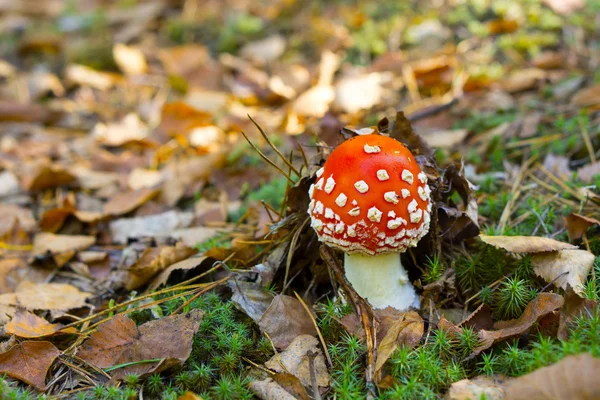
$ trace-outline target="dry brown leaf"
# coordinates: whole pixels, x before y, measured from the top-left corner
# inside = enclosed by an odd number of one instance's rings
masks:
[[[209,267],[213,265],[216,260],[211,257],[198,256],[200,257],[192,257],[175,263],[171,265],[158,274],[148,285],[148,290],[154,290],[159,287],[166,284],[169,279],[174,272],[186,272],[191,271],[199,267]]]
[[[189,212],[179,212],[175,210],[171,210],[164,213],[134,218],[122,218],[111,222],[109,226],[112,239],[113,242],[124,244],[131,238],[155,237],[156,238],[161,237],[166,238],[173,232],[189,226],[193,220],[193,213]]]
[[[96,240],[94,236],[72,235],[59,235],[51,233],[43,232],[35,235],[34,240],[32,253],[34,257],[42,257],[50,255],[54,260],[58,266],[62,266],[72,258],[77,251],[86,249],[94,244]]]
[[[36,222],[31,210],[11,204],[0,203],[0,237],[5,235],[12,231],[14,224],[18,221],[20,229],[27,232],[32,232],[36,227]]]
[[[580,239],[587,231],[590,227],[595,225],[600,226],[600,221],[594,218],[589,217],[576,213],[572,213],[564,218],[566,225],[566,227],[572,240]]]
[[[412,348],[422,337],[424,330],[424,323],[422,318],[415,312],[405,312],[393,323],[380,343],[377,350],[377,357],[375,365],[375,372],[379,371],[394,351],[400,346],[406,344]]]
[[[258,323],[266,311],[273,301],[273,294],[265,290],[261,284],[256,282],[247,282],[233,279],[227,282],[233,293],[231,299],[232,303],[241,311]]]
[[[274,298],[262,317],[258,322],[260,329],[268,333],[272,340],[274,345],[279,348],[285,348],[299,335],[311,335],[316,336],[317,332],[314,324],[299,300],[290,296],[283,295],[279,295]]]
[[[548,283],[552,283],[557,287],[565,289],[569,286],[581,297],[585,296],[583,286],[588,275],[594,263],[595,257],[593,253],[585,250],[564,250],[562,251],[538,254],[532,255],[532,263],[534,266],[534,272]]]
[[[118,147],[131,142],[139,142],[148,138],[149,131],[146,125],[142,122],[137,114],[133,113],[129,113],[121,120],[117,122],[104,123],[102,122],[97,123],[93,130],[92,134],[99,143],[107,146]]]
[[[294,102],[292,107],[294,112],[299,115],[318,118],[323,117],[329,109],[329,107],[335,98],[335,90],[330,86],[315,86],[302,93]]]
[[[289,393],[293,395],[295,399],[304,400],[311,400],[311,398],[308,394],[301,381],[295,376],[291,374],[287,373],[279,373],[272,376],[273,380],[282,387]]]
[[[69,172],[59,166],[42,163],[35,163],[37,164],[27,166],[22,173],[22,184],[25,189],[32,192],[38,192],[43,190],[55,188],[61,186],[67,185],[74,181],[74,176]]]
[[[600,359],[588,354],[581,354],[577,355],[570,355],[553,365],[542,368],[523,376],[508,380],[503,386],[505,393],[504,400],[537,400],[558,399],[591,400],[600,398],[600,381],[598,377],[600,373]]]
[[[148,322],[137,327],[133,321],[124,315],[118,315],[98,328],[82,346],[77,355],[84,360],[91,363],[100,368],[106,368],[111,366],[145,360],[161,359],[161,362],[135,364],[115,370],[111,375],[116,379],[122,379],[130,374],[135,374],[141,377],[175,366],[180,365],[188,359],[192,349],[193,338],[199,326],[203,316],[203,312],[197,309],[185,314],[172,315],[158,320]]]
[[[534,68],[530,68],[514,72],[508,78],[504,79],[501,83],[501,88],[507,92],[512,93],[527,90],[533,88],[537,84],[539,80],[546,78],[546,72],[542,70]]]
[[[104,206],[104,214],[112,216],[118,216],[132,211],[150,200],[160,192],[157,189],[147,188],[124,192],[119,193],[108,201]]]
[[[296,400],[297,398],[293,396],[289,393],[281,386],[271,378],[267,378],[263,380],[256,380],[252,381],[249,385],[250,390],[259,398],[263,400]]]
[[[480,234],[479,237],[483,242],[493,246],[501,248],[513,253],[531,253],[554,252],[562,250],[574,250],[579,247],[549,238],[529,236],[491,236]]]
[[[560,311],[559,324],[557,334],[558,339],[563,340],[567,340],[570,333],[570,324],[580,317],[592,315],[598,307],[598,303],[594,301],[584,298],[582,298],[578,295],[570,288],[565,291],[564,299],[565,299],[564,304]]]
[[[124,286],[127,290],[132,290],[141,287],[153,278],[160,272],[172,265],[193,255],[197,251],[186,246],[181,243],[177,243],[176,246],[166,246],[158,248],[147,248],[142,252],[140,256],[133,261],[121,266],[121,270],[125,271]]]
[[[32,386],[39,391],[43,391],[46,389],[45,378],[48,370],[56,358],[60,355],[60,351],[51,343],[46,341],[25,341],[14,346],[0,355],[0,373],[6,373],[7,375],[20,380]]]
[[[112,74],[96,70],[87,66],[75,64],[69,64],[65,70],[65,81],[72,85],[88,86],[102,91],[110,89],[117,81],[117,77]]]
[[[187,192],[191,187],[207,179],[210,175],[212,171],[221,167],[225,160],[225,153],[221,151],[217,153],[209,153],[202,156],[186,159],[180,162],[176,161],[169,164],[165,169],[164,182],[160,198],[162,202],[170,206],[174,206]]]
[[[471,356],[475,356],[487,349],[496,343],[522,334],[526,332],[538,321],[543,317],[558,309],[563,305],[564,301],[563,297],[557,294],[551,293],[540,293],[536,298],[529,302],[520,318],[507,321],[499,321],[494,326],[495,330],[483,330],[479,331],[479,336],[481,343],[475,350]]]
[[[43,123],[49,122],[57,118],[58,115],[45,107],[37,104],[28,104],[12,102],[0,101],[0,122],[27,122],[34,123],[38,122]]]
[[[127,75],[140,75],[146,73],[148,69],[148,67],[145,56],[139,48],[131,46],[128,46],[122,43],[117,43],[113,48],[113,57],[119,68],[123,72]]]
[[[465,379],[452,383],[445,396],[445,400],[467,400],[480,399],[484,398],[488,400],[500,400],[504,398],[504,391],[501,386],[489,377],[485,376],[479,376],[473,379]]]
[[[24,338],[36,338],[50,336],[59,333],[77,333],[78,331],[73,327],[62,330],[63,325],[59,323],[52,324],[32,313],[27,311],[23,308],[19,307],[16,311],[14,316],[10,322],[6,324],[4,328],[6,333],[9,334]]]
[[[313,336],[303,334],[296,337],[283,352],[277,354],[264,364],[266,367],[280,373],[288,372],[297,377],[305,387],[312,387],[309,364],[309,353],[316,354],[314,361],[314,370],[316,377],[316,382],[319,387],[329,387],[330,379],[325,362],[325,359],[320,348],[319,341]]]
[[[596,105],[600,103],[600,84],[598,84],[593,86],[584,88],[579,91],[572,96],[571,100],[571,104],[577,107],[584,107]]]
[[[16,289],[16,303],[22,306],[28,310],[60,310],[64,311],[82,307],[86,304],[85,301],[90,295],[90,293],[82,292],[71,284],[50,283],[40,283],[22,282]]]

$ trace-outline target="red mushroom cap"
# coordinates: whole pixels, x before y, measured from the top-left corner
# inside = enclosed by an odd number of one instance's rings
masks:
[[[350,253],[377,254],[395,252],[403,252],[409,247],[414,246],[429,230],[431,206],[430,197],[430,189],[427,184],[427,178],[420,168],[411,152],[403,145],[394,139],[376,134],[369,134],[354,137],[344,142],[333,151],[323,167],[317,173],[317,182],[310,187],[309,195],[311,199],[308,211],[311,217],[311,225],[317,233],[321,241]]]

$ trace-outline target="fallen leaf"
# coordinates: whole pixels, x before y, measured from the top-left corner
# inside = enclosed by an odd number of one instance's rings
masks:
[[[60,351],[51,343],[46,341],[25,341],[14,346],[0,355],[0,372],[29,384],[39,391],[43,391],[46,389],[45,378],[50,367],[56,358],[60,355]]]
[[[594,301],[584,298],[582,298],[574,292],[572,288],[568,288],[565,292],[564,298],[565,300],[564,304],[560,311],[558,331],[557,334],[557,338],[561,340],[567,340],[570,333],[570,326],[578,317],[585,316],[594,315],[594,314],[598,308],[598,303]]]
[[[59,267],[64,265],[75,255],[76,251],[84,250],[93,245],[96,240],[94,236],[72,235],[59,235],[46,232],[35,234],[32,253],[34,257],[41,258],[50,255]]]
[[[332,86],[315,86],[302,93],[293,103],[293,111],[299,115],[318,118],[323,117],[327,112],[331,103],[333,102],[336,96],[335,91]]]
[[[489,330],[493,328],[493,321],[491,313],[491,309],[489,305],[483,303],[468,316],[460,322],[458,323],[458,327],[468,327],[472,328],[477,332],[483,329],[485,330]]]
[[[563,297],[557,294],[544,292],[539,294],[536,298],[530,301],[519,318],[507,321],[500,321],[494,324],[495,330],[483,330],[479,331],[480,344],[471,355],[470,357],[474,357],[490,347],[494,344],[512,337],[520,335],[526,332],[538,321],[543,317],[558,309],[563,305],[564,301]]]
[[[99,143],[107,146],[118,147],[131,142],[139,142],[144,140],[149,136],[149,131],[146,125],[142,122],[137,114],[133,113],[128,113],[121,121],[106,123],[100,122],[95,125],[92,134]]]
[[[295,376],[291,374],[287,373],[279,373],[274,375],[273,376],[273,380],[282,387],[295,398],[301,400],[311,400],[311,398],[308,394],[301,381]]]
[[[216,260],[212,257],[200,256],[198,257],[191,257],[175,263],[171,265],[158,274],[148,285],[148,290],[154,290],[163,285],[165,285],[170,278],[175,272],[183,273],[190,272],[195,269],[201,267],[211,267]]]
[[[274,298],[262,317],[258,322],[260,329],[268,333],[272,340],[274,345],[279,348],[286,348],[298,335],[317,335],[316,329],[311,319],[298,299],[284,295],[279,295]]]
[[[553,174],[565,180],[569,178],[572,173],[570,169],[569,164],[570,160],[566,157],[558,155],[552,153],[548,153],[544,160],[543,166],[549,171]]]
[[[32,192],[39,192],[43,190],[55,188],[61,186],[67,185],[74,181],[74,176],[61,167],[54,165],[50,165],[43,163],[35,163],[35,164],[27,166],[22,173],[22,184],[25,189]]]
[[[241,48],[239,54],[243,57],[254,62],[259,65],[262,65],[270,63],[276,60],[283,55],[286,45],[286,40],[282,35],[276,34],[260,40],[248,43]]]
[[[492,378],[485,376],[479,376],[473,379],[465,379],[452,383],[444,399],[447,400],[469,400],[476,399],[499,400],[504,399],[504,391],[501,385],[495,382]]]
[[[58,114],[45,107],[38,104],[0,101],[0,122],[12,122],[47,123],[58,118]]]
[[[70,284],[53,283],[33,283],[24,281],[16,289],[16,302],[28,310],[60,310],[64,311],[82,307],[86,305],[86,299],[90,297],[90,293],[82,292],[78,289]]]
[[[140,75],[146,73],[148,68],[145,56],[139,48],[126,45],[122,43],[116,43],[113,48],[113,57],[119,68],[123,72],[127,75]]]
[[[7,334],[15,335],[24,338],[36,338],[54,335],[57,333],[77,333],[78,331],[72,327],[62,331],[63,325],[59,323],[52,324],[21,307],[18,307],[11,321],[5,325],[4,329]]]
[[[549,238],[529,236],[491,236],[480,234],[479,237],[484,243],[501,248],[513,253],[530,253],[553,252],[564,250],[574,250],[579,247]]]
[[[255,380],[249,383],[249,387],[252,392],[259,398],[263,400],[296,400],[297,398],[293,396],[289,393],[281,386],[271,378],[267,378],[262,380]]]
[[[143,188],[138,190],[128,191],[119,193],[109,200],[104,206],[104,214],[112,216],[117,216],[125,214],[134,210],[150,200],[160,192],[156,189],[148,188]]]
[[[163,180],[163,176],[162,171],[139,168],[135,168],[130,172],[128,179],[128,184],[129,188],[135,191],[142,189],[155,187],[160,184]]]
[[[595,257],[593,253],[585,250],[564,250],[562,251],[545,253],[532,255],[532,263],[534,266],[534,272],[548,283],[553,283],[554,286],[566,289],[569,285],[581,298],[585,295],[583,287],[586,279],[594,263]]]
[[[572,96],[571,101],[571,105],[578,107],[586,107],[595,105],[600,103],[600,84],[598,84],[593,86],[584,88],[579,91]]]
[[[398,347],[406,344],[410,348],[414,347],[422,337],[424,330],[424,323],[422,318],[415,312],[406,312],[401,315],[391,326],[379,344],[377,351],[377,357],[375,365],[375,372],[379,371],[384,365],[391,355]]]
[[[587,231],[590,227],[595,225],[600,227],[600,221],[594,218],[589,217],[576,213],[572,213],[565,217],[564,218],[567,230],[572,240],[576,240],[581,238]]]
[[[35,230],[37,224],[31,210],[11,204],[0,203],[0,237],[5,235],[12,231],[14,225],[18,220],[19,228],[27,232],[31,232]]]
[[[531,68],[514,72],[501,82],[501,88],[508,93],[515,93],[533,88],[538,82],[546,77],[546,72],[540,69],[535,68]]]
[[[557,363],[537,370],[521,377],[511,379],[504,383],[503,388],[505,392],[504,400],[531,400],[564,399],[592,400],[600,397],[600,381],[598,377],[600,373],[600,359],[586,353],[577,355],[569,355]]]
[[[164,213],[142,217],[130,218],[122,218],[111,222],[109,226],[111,235],[113,242],[122,244],[127,243],[130,238],[155,237],[167,237],[173,232],[181,228],[185,228],[191,224],[193,219],[193,213],[189,212],[179,212],[175,210],[171,210]]]
[[[75,64],[69,64],[65,70],[65,80],[69,83],[73,85],[88,86],[103,91],[110,89],[117,81],[114,75],[104,72],[95,70],[87,66]]]
[[[526,115],[523,119],[519,130],[518,137],[524,139],[529,138],[535,136],[538,131],[538,127],[541,121],[542,117],[542,112],[535,112]]]
[[[303,334],[296,337],[283,352],[277,354],[264,364],[266,367],[280,373],[288,372],[297,377],[305,387],[312,387],[312,383],[310,375],[309,360],[308,353],[316,354],[314,361],[314,369],[317,385],[320,387],[329,387],[330,379],[325,362],[325,359],[319,347],[319,341],[313,336]]]
[[[115,370],[111,373],[113,378],[122,379],[131,374],[136,374],[143,378],[149,374],[156,373],[171,367],[182,365],[188,358],[192,349],[193,337],[198,329],[204,313],[197,309],[185,314],[179,314],[166,317],[158,320],[147,322],[137,327],[133,321],[124,315],[118,315],[109,321],[103,324],[86,340],[77,354],[80,358],[101,368],[106,368],[127,363],[133,363],[146,360],[161,359],[161,361],[140,363],[123,367]]]
[[[170,246],[147,248],[138,257],[136,252],[136,259],[120,266],[120,270],[125,272],[125,275],[123,284],[126,290],[131,290],[136,289],[142,286],[168,267],[193,255],[197,251],[178,242],[175,246]]]
[[[238,279],[233,279],[228,281],[228,285],[231,289],[233,293],[231,299],[233,303],[239,310],[243,312],[251,318],[258,324],[265,312],[271,304],[273,300],[273,294],[265,290],[260,283],[254,282],[245,282]]]

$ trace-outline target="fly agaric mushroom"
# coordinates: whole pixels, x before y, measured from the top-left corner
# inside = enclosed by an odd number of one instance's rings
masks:
[[[429,229],[431,207],[430,194],[426,176],[421,170],[414,157],[406,147],[394,139],[376,134],[368,134],[355,137],[344,142],[333,151],[322,168],[317,173],[317,181],[309,190],[310,202],[308,212],[311,218],[311,225],[317,233],[320,241],[345,251],[345,275],[358,294],[369,301],[374,308],[379,309],[390,306],[399,310],[405,310],[412,306],[419,307],[418,297],[401,262],[399,254],[416,245]]]

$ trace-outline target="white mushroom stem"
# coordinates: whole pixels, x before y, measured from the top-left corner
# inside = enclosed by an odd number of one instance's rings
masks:
[[[411,307],[419,307],[419,299],[414,288],[409,280],[408,275],[401,263],[401,259],[399,253],[388,253],[374,256],[358,254],[349,254],[345,253],[345,273],[346,277],[358,294],[369,302],[374,309],[382,309],[389,306],[404,312]]]

